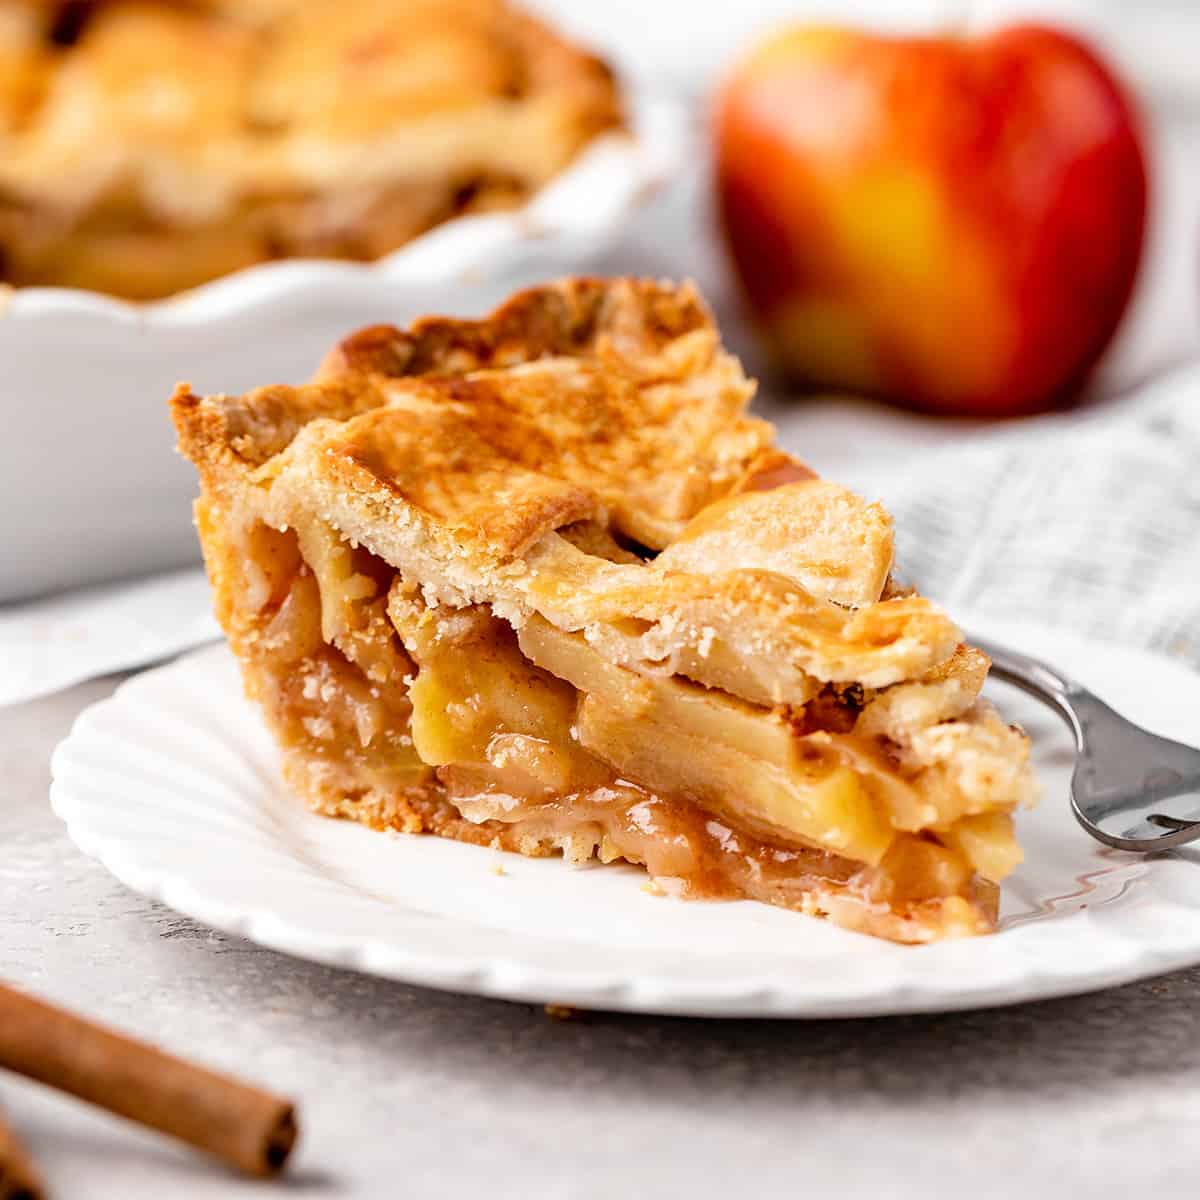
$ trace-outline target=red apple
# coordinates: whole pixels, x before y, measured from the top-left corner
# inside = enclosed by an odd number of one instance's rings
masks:
[[[722,221],[748,301],[778,362],[805,384],[869,392],[921,409],[993,416],[1037,411],[1069,400],[1113,336],[1131,293],[1143,242],[1147,186],[1145,162],[1133,106],[1109,68],[1076,37],[1041,27],[1016,27],[979,38],[901,39],[819,27],[784,31],[763,44],[737,68],[720,94],[716,122],[716,184]]]

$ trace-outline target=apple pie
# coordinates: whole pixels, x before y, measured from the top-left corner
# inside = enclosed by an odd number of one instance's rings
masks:
[[[140,299],[168,295],[249,265],[290,256],[375,259],[450,216],[517,205],[561,170],[596,133],[622,124],[617,89],[606,66],[501,0],[157,0],[0,0],[0,281],[80,287]]]
[[[893,530],[888,514],[776,448],[772,426],[746,413],[753,390],[693,288],[636,280],[571,279],[519,293],[482,321],[424,318],[407,329],[369,327],[334,348],[311,384],[200,398],[182,384],[171,402],[183,453],[197,466],[203,490],[195,511],[222,626],[281,749],[287,781],[315,810],[385,829],[430,833],[529,855],[643,864],[655,889],[687,897],[748,898],[830,918],[839,925],[909,944],[993,929],[999,882],[1020,859],[1012,813],[1035,795],[1026,738],[979,696],[989,664],[938,607],[892,580]]]

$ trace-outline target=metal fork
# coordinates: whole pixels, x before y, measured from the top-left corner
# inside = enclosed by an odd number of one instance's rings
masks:
[[[1082,827],[1097,840],[1116,849],[1139,852],[1162,851],[1200,839],[1200,750],[1154,735],[1125,719],[1081,685],[1042,661],[980,639],[971,640],[993,660],[992,674],[1046,702],[1063,717],[1073,732],[1077,753],[1071,785],[1071,808]],[[1121,833],[1111,832],[1100,823],[1120,826]],[[1171,803],[1179,816],[1161,810]]]

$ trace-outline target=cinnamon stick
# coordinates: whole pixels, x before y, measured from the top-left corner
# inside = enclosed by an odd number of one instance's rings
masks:
[[[27,1152],[8,1126],[0,1119],[0,1200],[44,1200],[44,1190],[40,1176]]]
[[[0,1065],[181,1140],[210,1154],[251,1175],[272,1176],[284,1166],[298,1134],[293,1104],[287,1100],[174,1057],[151,1046],[0,984]]]

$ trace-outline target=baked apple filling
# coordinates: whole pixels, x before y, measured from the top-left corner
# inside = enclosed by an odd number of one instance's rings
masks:
[[[891,586],[892,529],[885,511],[822,479],[769,445],[770,428],[742,413],[751,391],[690,292],[630,281],[569,281],[521,295],[482,323],[432,321],[409,331],[367,330],[336,349],[314,385],[200,400],[183,389],[174,400],[182,446],[202,471],[198,523],[223,627],[282,750],[286,779],[316,810],[384,828],[425,832],[521,853],[643,865],[659,888],[684,897],[747,898],[830,917],[840,925],[908,943],[992,929],[999,883],[1020,860],[1011,813],[1034,795],[1025,739],[979,696],[989,663],[927,599]]]
[[[985,920],[993,889],[973,878],[1000,879],[1019,859],[1007,814],[952,820],[947,829],[904,830],[913,803],[893,809],[891,799],[921,792],[920,770],[909,781],[884,762],[891,749],[865,739],[852,755],[841,751],[852,735],[800,732],[805,714],[763,708],[681,678],[646,677],[603,660],[579,634],[564,633],[535,615],[516,633],[485,609],[430,610],[415,589],[397,581],[392,588],[388,611],[418,669],[411,690],[413,743],[422,760],[432,763],[456,808],[470,821],[519,824],[527,837],[560,846],[571,859],[625,860],[646,865],[657,882],[688,896],[742,896],[789,904],[788,878],[806,876],[792,900],[804,908],[821,908],[810,894],[819,880],[844,909],[849,901],[897,906],[971,893],[982,907],[954,909],[954,919],[968,925],[978,916]],[[844,729],[860,720],[844,703]],[[869,774],[850,764],[873,758]]]

